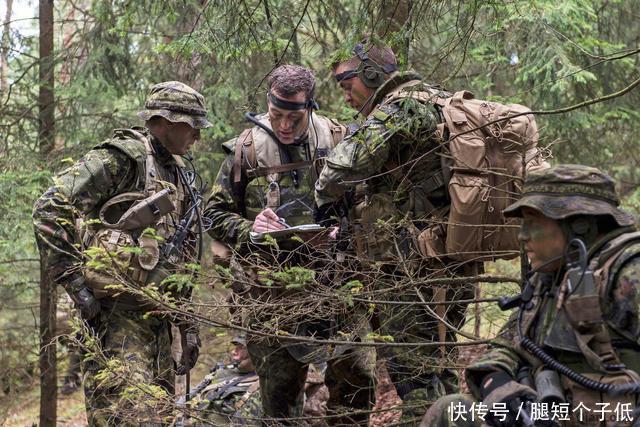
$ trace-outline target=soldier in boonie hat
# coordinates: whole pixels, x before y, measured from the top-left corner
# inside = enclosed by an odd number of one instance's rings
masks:
[[[521,198],[503,211],[504,215],[508,217],[522,217],[522,207],[529,207],[539,211],[549,218],[556,220],[561,220],[574,215],[609,215],[621,227],[633,225],[635,221],[632,215],[619,208],[619,200],[615,190],[615,184],[612,178],[595,168],[583,165],[561,164],[545,170],[533,172],[527,177]]]
[[[553,388],[554,399],[566,402],[568,416],[558,425],[595,427],[605,424],[596,418],[584,421],[578,407],[594,408],[605,399],[611,405],[637,407],[635,394],[614,394],[612,388],[602,392],[604,383],[609,387],[635,382],[640,368],[640,350],[636,341],[640,334],[638,289],[640,274],[640,234],[635,230],[633,216],[621,209],[612,178],[594,167],[566,164],[530,173],[525,181],[522,198],[503,211],[506,216],[523,218],[518,237],[531,268],[523,281],[523,293],[514,299],[501,301],[501,309],[518,308],[480,357],[465,369],[464,376],[472,396],[458,394],[442,397],[430,407],[421,425],[473,427],[518,425],[524,414],[536,419],[533,411],[526,409],[529,402],[545,401]],[[499,415],[491,411],[483,419],[452,419],[451,408],[471,408],[480,401],[487,408],[501,406],[508,409]]]
[[[195,129],[207,128],[213,125],[206,118],[207,111],[204,104],[204,97],[199,93],[185,84],[177,81],[169,81],[156,84],[152,87],[145,104],[145,109],[139,112],[137,116],[146,121],[150,120],[153,116],[160,116],[172,122],[183,122],[188,124]]]

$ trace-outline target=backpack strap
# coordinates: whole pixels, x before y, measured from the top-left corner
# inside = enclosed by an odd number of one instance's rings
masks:
[[[412,98],[424,103],[429,103],[443,107],[444,107],[450,98],[445,97],[448,93],[443,92],[439,89],[428,85],[425,90],[408,90],[406,89],[421,83],[421,80],[411,80],[398,86],[384,98],[381,104],[382,105],[390,104],[402,99],[408,98]]]
[[[328,122],[332,138],[333,146],[334,147],[346,136],[347,132],[347,128],[344,126],[332,120],[328,120]]]
[[[257,166],[255,149],[252,138],[252,129],[250,128],[243,131],[236,140],[234,151],[234,183],[238,183],[241,182],[243,153],[246,161],[250,168],[253,169]],[[249,150],[244,150],[243,146],[248,146]]]
[[[246,382],[253,381],[253,382],[239,400],[235,403],[234,407],[237,411],[244,405],[255,392],[259,390],[260,385],[259,381],[259,377],[256,375],[246,380],[248,381]]]

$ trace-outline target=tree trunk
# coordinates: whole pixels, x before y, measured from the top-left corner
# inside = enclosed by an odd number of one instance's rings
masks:
[[[8,59],[10,48],[10,26],[12,11],[13,0],[7,0],[6,3],[7,8],[5,18],[3,25],[3,29],[0,51],[0,94],[5,93],[8,89],[7,76],[8,78]]]
[[[39,7],[39,95],[38,99],[39,111],[39,145],[41,154],[44,159],[53,146],[54,136],[54,72],[53,49],[53,0],[40,0]]]
[[[40,405],[39,426],[44,427],[55,426],[57,418],[57,377],[55,331],[56,325],[55,319],[56,305],[56,286],[50,281],[47,273],[41,265],[40,294],[40,355],[39,359],[40,375]],[[53,0],[40,0],[39,5],[39,95],[38,99],[39,115],[39,145],[42,158],[46,156],[53,146],[54,136],[54,107],[53,28]]]
[[[379,21],[380,23],[376,30],[378,37],[387,39],[392,35],[397,35],[393,38],[397,41],[390,46],[394,51],[400,63],[408,65],[409,61],[409,47],[411,39],[411,21],[413,2],[412,0],[383,0],[381,3],[380,17]],[[399,32],[400,37],[397,37]]]

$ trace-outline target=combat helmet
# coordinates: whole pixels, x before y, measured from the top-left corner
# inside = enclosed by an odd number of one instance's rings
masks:
[[[531,172],[526,178],[521,198],[503,211],[505,217],[522,217],[522,207],[529,207],[541,212],[547,217],[556,220],[561,220],[575,215],[598,216],[604,215],[609,216],[621,227],[634,225],[635,221],[633,216],[619,207],[620,202],[615,190],[615,183],[611,177],[596,168],[582,165],[566,164],[561,164],[547,169]]]
[[[204,97],[199,93],[185,84],[177,81],[169,81],[156,84],[152,87],[145,103],[145,110],[138,112],[138,117],[146,121],[155,116],[163,117],[172,122],[184,122],[196,129],[206,128],[213,125],[206,118],[207,111],[205,107]]]

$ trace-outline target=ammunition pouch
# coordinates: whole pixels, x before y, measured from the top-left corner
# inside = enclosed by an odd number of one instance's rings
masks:
[[[106,202],[102,207],[99,214],[100,219],[105,227],[112,229],[129,230],[138,230],[156,223],[165,215],[174,211],[176,208],[170,197],[175,191],[171,186],[165,189],[145,198],[143,193],[124,193],[116,196]],[[131,205],[114,223],[114,213],[121,210],[121,205]]]
[[[96,253],[88,252],[94,258],[86,265],[85,284],[92,289],[97,299],[128,294],[122,285],[123,279],[136,286],[143,286],[149,283],[149,275],[158,265],[160,257],[159,237],[144,230],[157,224],[162,217],[174,211],[176,207],[170,197],[176,191],[171,186],[148,197],[144,197],[143,193],[124,193],[116,196],[105,203],[100,210],[99,214],[103,227],[91,236],[87,246],[95,249]],[[153,281],[158,285],[162,279],[154,275]],[[123,206],[129,206],[119,218],[118,213],[123,211]]]

